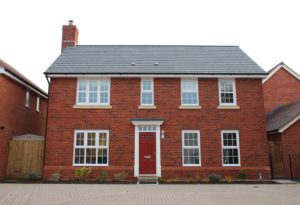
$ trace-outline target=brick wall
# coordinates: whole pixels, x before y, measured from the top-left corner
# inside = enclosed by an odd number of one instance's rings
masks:
[[[44,171],[44,178],[50,178],[52,173],[57,170],[62,170],[63,179],[73,179],[72,168],[74,133],[74,129],[110,129],[109,154],[109,167],[93,168],[99,170],[106,170],[110,176],[117,171],[128,170],[133,177],[134,155],[134,126],[130,123],[129,118],[164,118],[165,122],[160,128],[165,131],[165,138],[161,140],[161,161],[163,178],[183,178],[189,172],[193,175],[207,175],[214,172],[224,175],[235,175],[238,170],[245,170],[251,178],[257,178],[259,173],[263,173],[266,178],[270,176],[268,164],[265,128],[265,119],[263,101],[263,94],[261,80],[257,79],[236,79],[237,95],[237,100],[240,110],[218,110],[218,79],[199,79],[199,90],[201,110],[179,110],[180,100],[180,78],[166,79],[159,78],[154,80],[154,98],[157,109],[153,110],[142,110],[138,109],[140,102],[140,78],[111,79],[111,101],[112,109],[73,109],[76,99],[76,87],[77,79],[59,79],[51,79],[49,105],[48,125],[47,130],[46,155]],[[182,154],[181,133],[182,129],[191,129],[200,130],[201,152],[202,167],[182,167]],[[240,140],[241,161],[242,167],[222,167],[221,150],[221,130],[239,130]]]
[[[283,147],[284,159],[285,175],[289,177],[291,176],[291,173],[289,159],[288,155],[297,153],[300,154],[300,120],[294,124],[283,133],[282,132],[281,138],[282,136],[282,145]],[[298,165],[299,167],[300,165],[300,164]]]
[[[6,169],[8,153],[8,144],[11,137],[19,135],[31,133],[31,134],[44,135],[45,131],[46,108],[47,106],[46,99],[40,98],[41,102],[40,106],[40,113],[36,112],[36,94],[32,92],[30,94],[30,109],[25,107],[26,89],[13,81],[1,75],[0,76],[0,126],[6,127],[2,130],[0,130],[0,178],[4,177],[6,173]]]
[[[267,81],[263,84],[264,94],[265,107],[266,113],[270,112],[271,111],[276,107],[283,104],[287,104],[295,101],[300,100],[300,81],[288,72],[285,69],[281,68]]]

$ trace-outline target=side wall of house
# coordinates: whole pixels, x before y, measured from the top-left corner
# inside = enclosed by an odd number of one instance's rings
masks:
[[[6,169],[8,154],[9,142],[10,138],[17,135],[28,134],[28,133],[40,135],[44,135],[45,131],[45,125],[47,102],[44,98],[41,97],[40,112],[36,112],[36,106],[37,96],[34,92],[30,92],[30,108],[25,108],[26,91],[27,89],[8,78],[4,76],[0,75],[0,127],[3,127],[0,130],[0,178],[4,177],[6,173]]]
[[[289,158],[289,154],[299,154],[300,156],[300,120],[299,120],[284,132],[282,134],[282,141],[284,157],[285,174],[287,177],[291,177],[291,172]],[[300,161],[298,157],[298,168],[300,165]],[[297,171],[299,172],[299,167]]]
[[[281,68],[267,81],[263,84],[264,94],[265,109],[267,113],[271,111],[276,107],[280,105],[287,104],[295,101],[300,100],[300,81],[297,79],[283,68]]]
[[[140,78],[111,78],[111,96],[110,100],[112,109],[77,109],[73,108],[76,102],[76,95],[77,79],[51,79],[49,98],[49,107],[48,124],[46,134],[46,155],[44,171],[44,179],[50,179],[53,172],[60,171],[64,179],[74,179],[73,171],[76,167],[72,166],[73,160],[74,130],[80,129],[87,130],[109,130],[109,167],[93,167],[93,176],[97,178],[99,170],[106,170],[110,179],[116,172],[127,170],[133,177],[134,159],[134,128],[129,119],[134,118],[162,118],[166,120],[160,128],[165,131],[165,138],[161,140],[161,161],[163,178],[183,178],[189,175],[206,177],[211,173],[217,173],[223,176],[228,175],[235,176],[240,169],[246,171],[249,177],[257,179],[260,172],[265,178],[269,178],[270,174],[268,163],[265,121],[262,84],[260,79],[236,79],[237,95],[237,102],[240,107],[240,110],[222,110],[216,109],[219,103],[218,94],[218,79],[199,79],[199,99],[202,109],[196,110],[179,109],[180,101],[180,78],[169,79],[154,78],[154,99],[157,109],[147,110],[138,109],[140,102]],[[239,130],[240,142],[241,167],[222,167],[221,130]],[[200,130],[201,158],[201,167],[182,167],[182,130]]]

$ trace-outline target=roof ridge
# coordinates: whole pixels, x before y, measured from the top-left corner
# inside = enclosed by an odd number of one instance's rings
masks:
[[[76,46],[76,47],[79,46],[147,46],[151,47],[151,46],[155,47],[160,46],[168,46],[172,47],[174,46],[191,47],[240,47],[237,45],[194,45],[178,44],[170,44],[172,45],[164,44],[98,44],[81,44]],[[69,46],[68,48],[70,48]]]

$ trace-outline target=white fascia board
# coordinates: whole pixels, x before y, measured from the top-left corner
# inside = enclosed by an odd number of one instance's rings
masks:
[[[0,74],[2,74],[13,80],[27,88],[33,91],[41,96],[46,99],[47,99],[49,98],[42,93],[31,86],[23,82],[11,74],[6,71],[5,70],[4,68],[0,67]]]
[[[179,75],[173,74],[148,74],[150,75],[144,74],[69,74],[71,75],[65,74],[48,74],[45,76],[52,78],[81,78],[79,77],[90,78],[109,77],[120,77],[129,78],[133,77],[142,78],[255,78],[262,79],[268,77],[265,75],[230,75],[226,74],[222,75],[212,75],[206,74],[208,75],[204,75],[194,74],[196,75],[190,74],[185,75],[183,74],[177,74]]]
[[[292,75],[297,79],[300,80],[300,76],[294,71],[290,68],[285,65],[281,64],[278,64],[280,65],[276,65],[278,66],[270,72],[272,73],[268,73],[270,74],[264,79],[263,78],[263,83],[264,83],[270,79],[275,73],[282,68],[284,69]]]

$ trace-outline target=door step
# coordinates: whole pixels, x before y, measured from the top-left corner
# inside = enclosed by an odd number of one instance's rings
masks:
[[[140,175],[138,178],[138,184],[158,184],[158,177],[155,175]]]

